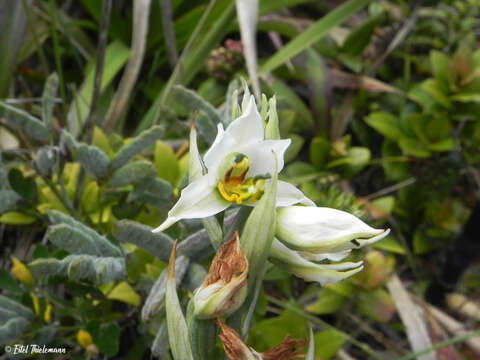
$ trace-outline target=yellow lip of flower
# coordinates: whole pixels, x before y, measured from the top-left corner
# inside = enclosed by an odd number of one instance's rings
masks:
[[[263,195],[265,184],[265,177],[259,176],[252,178],[245,178],[249,168],[249,158],[242,154],[235,154],[234,165],[224,174],[223,181],[217,182],[217,188],[222,197],[229,202],[234,202],[240,205],[245,201],[255,202]]]

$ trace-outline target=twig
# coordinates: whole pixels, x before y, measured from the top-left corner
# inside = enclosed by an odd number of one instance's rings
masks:
[[[399,190],[416,182],[417,179],[414,177],[412,177],[408,179],[396,184],[392,185],[373,193],[363,197],[364,199],[369,200],[379,197],[384,196],[388,194]]]
[[[110,17],[112,4],[112,0],[103,0],[100,28],[99,31],[99,37],[97,50],[95,75],[93,92],[91,102],[90,110],[82,129],[79,138],[87,137],[87,142],[90,143],[91,131],[95,123],[95,113],[98,105],[101,92],[101,85],[103,74],[106,48],[108,40],[108,30],[110,22]]]
[[[159,3],[160,3],[162,19],[163,33],[165,39],[165,43],[166,47],[168,60],[172,69],[174,68],[177,63],[178,59],[178,55],[176,47],[175,35],[171,2],[170,0],[160,0]]]

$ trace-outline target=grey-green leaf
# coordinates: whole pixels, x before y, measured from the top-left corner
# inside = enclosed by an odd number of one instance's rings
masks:
[[[50,130],[54,130],[55,126],[53,119],[53,111],[55,103],[55,98],[57,94],[59,79],[57,74],[53,73],[48,77],[46,82],[44,88],[42,96],[42,120]]]
[[[90,174],[96,179],[101,179],[106,177],[108,173],[109,169],[109,164],[110,162],[108,156],[102,150],[97,147],[89,145],[84,144],[80,144],[77,149],[77,153],[76,155],[77,159]]]
[[[48,214],[50,221],[54,224],[60,224],[64,223],[69,225],[73,228],[81,232],[86,236],[89,237],[99,250],[98,255],[103,256],[107,256],[118,257],[123,256],[122,250],[113,244],[106,238],[97,233],[96,231],[80,222],[65,214],[55,210],[50,210]]]
[[[147,178],[142,181],[136,184],[133,190],[128,195],[127,201],[131,202],[134,201],[139,201],[144,202],[153,206],[167,210],[170,209],[171,203],[170,199],[173,199],[173,189],[171,184],[165,180],[160,178]]]
[[[35,316],[31,309],[14,300],[3,295],[0,295],[0,309],[6,310],[14,313],[18,315],[16,316],[22,317],[27,319],[31,319]]]
[[[25,318],[20,317],[16,317],[9,320],[5,323],[0,326],[0,347],[7,343],[17,338],[23,334],[27,330],[29,323]]]
[[[46,141],[50,138],[50,134],[47,128],[43,122],[24,111],[0,101],[0,118],[3,117],[7,120],[12,127],[18,130],[24,131],[27,135],[36,140],[42,141]]]
[[[149,146],[155,143],[155,141],[159,139],[163,136],[164,132],[163,127],[159,126],[154,126],[149,129],[144,131],[137,136],[126,145],[121,148],[115,155],[112,160],[110,165],[112,170],[116,170],[124,165],[134,156],[140,153],[144,149]]]
[[[110,180],[109,185],[113,187],[120,187],[139,182],[148,178],[155,177],[156,173],[150,162],[144,161],[136,161],[128,164],[115,171]]]
[[[57,153],[53,147],[41,147],[37,152],[35,156],[35,165],[39,172],[43,175],[47,175],[51,173],[55,166],[57,161]]]
[[[163,233],[153,233],[152,228],[137,222],[129,220],[121,220],[115,224],[115,228],[113,232],[116,239],[123,243],[131,243],[136,245],[152,254],[162,261],[167,261],[173,245],[173,240],[167,235]]]
[[[195,92],[180,85],[175,85],[172,89],[171,96],[174,101],[184,107],[189,111],[192,112],[201,110],[213,121],[215,125],[223,122],[218,112],[214,107]]]
[[[20,200],[20,196],[14,191],[10,190],[0,190],[0,214],[7,211],[14,209],[18,201]]]
[[[126,276],[125,258],[113,257],[99,257],[88,255],[70,255],[61,260],[50,258],[44,258],[38,259],[29,264],[30,268],[36,276],[41,277],[57,276],[59,275],[68,276],[70,279],[78,281],[90,281],[97,285],[104,284],[113,281],[124,279]]]

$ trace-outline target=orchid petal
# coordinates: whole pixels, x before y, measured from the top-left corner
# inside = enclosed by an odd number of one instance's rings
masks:
[[[247,107],[243,112],[241,116],[236,119],[230,124],[226,130],[226,136],[231,137],[240,145],[258,142],[264,140],[264,126],[260,115],[257,109],[253,95],[251,94]]]
[[[275,170],[275,163],[274,159],[276,158],[277,168],[277,172],[281,171],[284,165],[284,154],[291,142],[290,138],[282,140],[266,140],[255,143],[251,143],[237,148],[235,151],[246,155],[249,159],[250,165],[248,173],[245,175],[248,177],[253,177],[259,175],[273,174]],[[271,155],[273,151],[275,157]]]
[[[214,215],[226,209],[231,204],[221,197],[216,188],[211,186],[211,180],[209,176],[203,176],[190,184],[182,190],[180,198],[173,208],[168,212],[168,217],[160,226],[153,230],[155,232],[159,232],[163,231],[181,219],[196,218],[202,218]]]
[[[293,205],[299,203],[304,205],[316,207],[315,203],[304,195],[300,190],[293,185],[287,182],[283,181],[278,181],[277,200],[276,206],[279,207],[284,206],[288,206]]]
[[[335,283],[351,276],[357,273],[363,269],[363,262],[348,262],[337,264],[319,264],[309,261],[304,258],[297,252],[288,248],[275,238],[270,251],[270,256],[273,262],[279,263],[290,272],[297,276],[309,281],[315,281],[323,285],[330,283]]]

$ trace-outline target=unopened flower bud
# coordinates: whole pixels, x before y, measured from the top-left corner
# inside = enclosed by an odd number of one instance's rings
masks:
[[[76,336],[77,342],[82,348],[86,349],[91,345],[93,344],[93,340],[89,332],[85,331],[87,330],[80,329],[77,333]]]
[[[243,303],[246,297],[247,291],[248,261],[240,245],[238,233],[236,231],[231,240],[222,245],[219,249],[213,260],[208,273],[202,285],[196,290],[193,298],[194,310],[195,316],[202,319],[212,318],[230,315],[238,309]]]
[[[302,251],[307,251],[313,253],[333,253],[344,252],[355,248],[359,248],[377,241],[383,238],[389,234],[390,230],[378,229],[374,229],[353,215],[346,212],[330,208],[319,207],[288,206],[277,210],[277,216],[276,237],[291,249]]]

